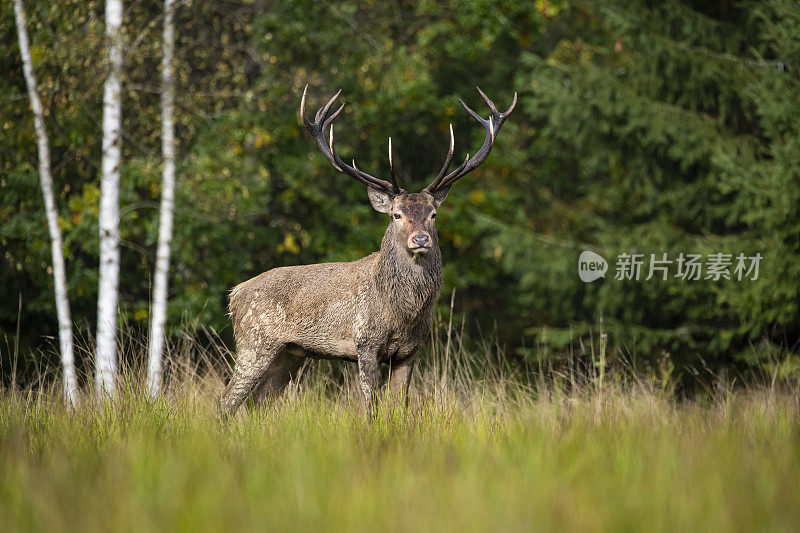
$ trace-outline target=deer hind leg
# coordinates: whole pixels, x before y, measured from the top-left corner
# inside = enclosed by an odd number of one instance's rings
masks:
[[[220,397],[220,413],[223,418],[233,415],[263,378],[265,374],[282,349],[283,344],[273,344],[268,347],[259,349],[247,348],[237,350],[237,360],[234,367],[233,376]]]
[[[399,399],[405,402],[405,405],[408,405],[408,394],[409,386],[415,362],[413,355],[400,360],[391,362],[389,379],[387,384],[390,396],[394,399]]]
[[[305,361],[305,357],[291,353],[290,354],[288,349],[283,349],[271,364],[253,393],[253,397],[256,404],[261,405],[271,401],[280,396],[290,381],[294,378]]]

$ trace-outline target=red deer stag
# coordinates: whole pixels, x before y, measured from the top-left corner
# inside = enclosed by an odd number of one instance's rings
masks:
[[[224,416],[231,415],[252,392],[261,397],[280,394],[307,357],[344,359],[357,363],[361,387],[368,411],[375,407],[380,363],[390,364],[389,391],[406,396],[414,362],[415,352],[428,336],[442,280],[442,263],[434,222],[436,211],[456,181],[482,164],[489,155],[498,132],[516,104],[517,94],[506,112],[499,112],[492,101],[478,88],[492,115],[485,120],[460,100],[465,110],[485,128],[485,140],[476,154],[448,174],[454,151],[453,129],[450,125],[450,147],[442,169],[431,183],[419,193],[409,193],[399,187],[392,164],[391,137],[389,141],[390,181],[379,179],[345,163],[335,151],[332,123],[345,106],[330,111],[341,90],[316,113],[314,123],[306,117],[306,86],[301,100],[300,114],[305,127],[316,140],[322,153],[335,168],[366,185],[369,198],[374,209],[391,217],[379,251],[355,261],[274,268],[238,285],[231,291],[229,308],[233,324],[237,356],[232,378],[220,398],[220,409]]]

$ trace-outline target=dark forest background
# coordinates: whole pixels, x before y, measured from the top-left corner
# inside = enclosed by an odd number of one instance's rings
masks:
[[[788,0],[691,2],[599,1],[326,2],[322,1],[181,2],[176,13],[178,181],[168,324],[173,337],[207,328],[232,338],[225,305],[230,287],[274,266],[356,259],[377,249],[387,221],[369,207],[364,187],[330,167],[298,120],[299,99],[306,82],[314,109],[341,87],[347,106],[337,122],[337,148],[344,158],[357,156],[361,169],[386,177],[386,138],[391,135],[403,186],[421,190],[438,170],[447,150],[449,122],[455,128],[456,160],[480,146],[484,131],[459,107],[457,96],[485,115],[475,84],[504,109],[518,91],[518,108],[507,121],[487,162],[453,188],[437,219],[446,268],[440,315],[444,321],[455,288],[454,310],[473,338],[489,338],[505,346],[510,359],[532,362],[578,351],[604,331],[614,352],[646,365],[669,357],[677,366],[720,368],[759,366],[797,352],[800,332],[800,3]],[[26,2],[34,63],[47,115],[73,315],[85,342],[96,317],[100,132],[104,50],[102,1]],[[31,368],[52,352],[56,330],[49,245],[36,166],[36,149],[10,2],[0,4],[0,312],[0,349],[5,377],[16,347]],[[159,69],[163,5],[155,1],[130,1],[125,8],[124,134],[121,203],[122,258],[121,319],[132,331],[147,331],[160,187]],[[762,254],[758,280],[615,280],[614,262],[621,253]],[[577,259],[582,250],[593,250],[609,260],[608,277],[588,284],[577,278]]]

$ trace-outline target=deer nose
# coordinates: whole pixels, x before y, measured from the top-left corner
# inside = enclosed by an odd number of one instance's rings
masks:
[[[424,247],[428,245],[430,239],[428,235],[424,234],[416,234],[412,236],[412,243],[418,247]]]

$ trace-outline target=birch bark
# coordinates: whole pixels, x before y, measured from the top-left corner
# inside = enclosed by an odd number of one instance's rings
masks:
[[[103,100],[103,126],[100,211],[99,215],[100,249],[96,361],[96,374],[95,381],[98,395],[114,396],[117,370],[116,335],[120,254],[119,245],[119,193],[122,125],[121,86],[122,55],[121,26],[123,7],[122,0],[106,0],[105,20],[108,61]]]
[[[36,138],[38,147],[38,161],[40,181],[51,243],[56,308],[59,327],[59,339],[65,401],[72,407],[76,407],[78,386],[74,364],[73,338],[71,314],[70,309],[63,251],[63,240],[59,224],[53,189],[49,140],[45,126],[43,106],[39,96],[37,80],[34,73],[26,22],[26,18],[21,0],[14,0],[15,21],[17,26],[20,52],[23,64],[23,71],[29,99],[33,114]]]
[[[150,328],[147,388],[151,396],[160,393],[162,379],[162,365],[165,342],[165,330],[169,265],[173,226],[175,170],[174,135],[174,81],[173,68],[174,46],[174,18],[175,4],[174,0],[166,0],[164,6],[163,51],[161,69],[162,142],[163,171],[162,178],[162,194],[160,207],[159,232],[155,269]]]

